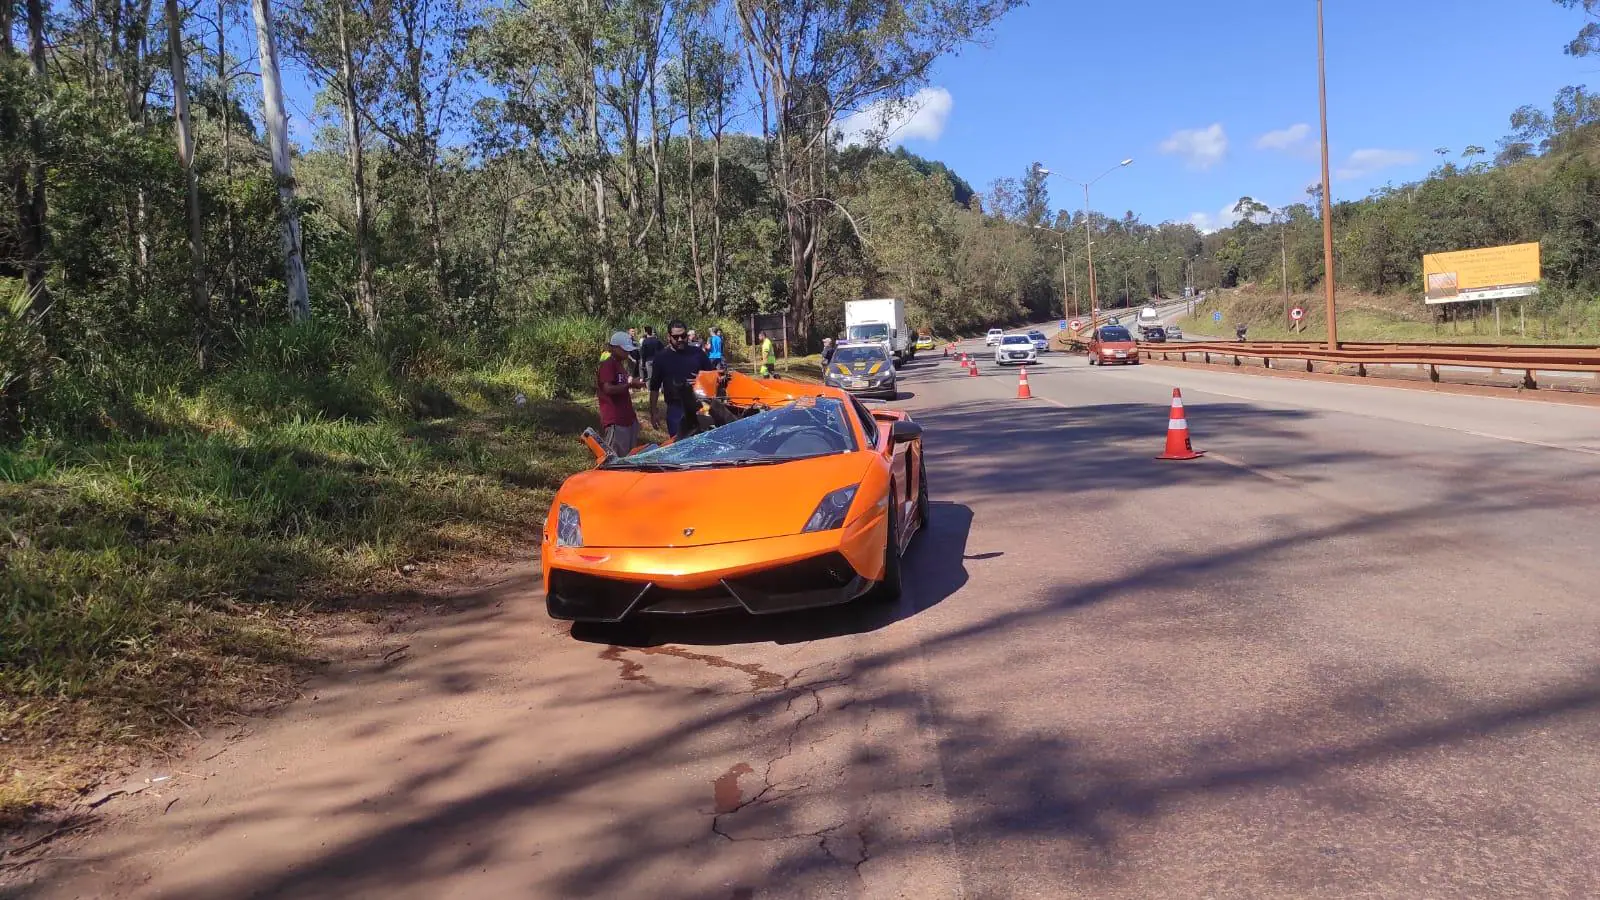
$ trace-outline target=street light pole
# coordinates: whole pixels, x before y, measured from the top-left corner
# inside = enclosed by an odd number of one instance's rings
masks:
[[[1327,328],[1327,346],[1330,351],[1338,349],[1337,325],[1335,299],[1335,278],[1331,213],[1331,189],[1329,167],[1326,78],[1325,69],[1325,43],[1323,15],[1323,0],[1317,0],[1318,65],[1321,138],[1322,202],[1322,216],[1325,265],[1325,289]]]
[[[1067,287],[1068,277],[1067,258],[1065,246],[1066,234],[1057,230],[1041,224],[1034,224],[1032,228],[1049,232],[1057,237],[1058,249],[1061,255],[1062,275],[1063,279],[1062,312],[1063,316],[1069,315],[1067,300]],[[1073,290],[1073,316],[1077,306],[1076,286],[1074,282]]]
[[[1133,158],[1126,158],[1094,178],[1084,183],[1069,178],[1065,180],[1081,185],[1084,193],[1083,216],[1086,246],[1089,291],[1091,306],[1091,323],[1093,322],[1094,312],[1099,306],[1096,276],[1092,251],[1093,242],[1089,216],[1090,196],[1089,188],[1095,183],[1117,169],[1131,165]],[[1066,177],[1040,166],[1040,171],[1047,176]]]
[[[1089,183],[1083,183],[1084,195],[1083,216],[1086,244],[1087,270],[1087,276],[1091,308],[1091,326],[1099,312],[1099,303],[1097,293],[1097,282],[1092,251],[1093,242],[1090,227],[1089,204]]]

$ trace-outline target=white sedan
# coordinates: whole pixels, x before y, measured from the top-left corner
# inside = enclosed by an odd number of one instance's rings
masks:
[[[1003,330],[998,328],[992,328],[987,332],[985,340],[987,346],[993,346],[999,344],[1004,334]]]
[[[1037,352],[1033,340],[1026,335],[1004,335],[995,348],[995,364],[1000,365],[1021,365],[1037,363]]]

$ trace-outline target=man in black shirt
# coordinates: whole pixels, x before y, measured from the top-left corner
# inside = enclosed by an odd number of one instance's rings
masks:
[[[687,328],[681,320],[672,320],[667,329],[668,347],[653,357],[649,382],[650,396],[650,417],[653,427],[659,427],[658,398],[664,395],[666,402],[666,425],[669,436],[676,437],[682,432],[695,430],[693,421],[685,428],[685,417],[694,416],[699,403],[693,391],[693,382],[700,372],[708,369],[709,365],[702,351],[689,345]]]
[[[657,337],[653,326],[648,326],[643,327],[644,336],[639,346],[639,357],[641,377],[648,382],[651,377],[653,358],[663,350],[663,342]]]

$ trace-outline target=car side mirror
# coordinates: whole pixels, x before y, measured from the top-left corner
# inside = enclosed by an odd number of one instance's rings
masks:
[[[921,425],[912,421],[901,419],[894,422],[891,431],[892,442],[896,444],[909,442],[920,438],[924,432]]]

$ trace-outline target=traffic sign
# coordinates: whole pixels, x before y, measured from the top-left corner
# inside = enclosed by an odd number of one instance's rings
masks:
[[[1212,315],[1212,321],[1219,323],[1223,320],[1223,315],[1221,311],[1214,311]]]
[[[1071,330],[1076,331],[1080,330],[1082,326],[1081,321],[1075,319],[1068,323],[1067,323]]]
[[[1062,329],[1066,329],[1068,326],[1068,320],[1064,319],[1060,321],[1058,328]]]
[[[1290,309],[1290,316],[1291,320],[1298,322],[1305,316],[1305,310],[1302,308],[1297,306]]]

